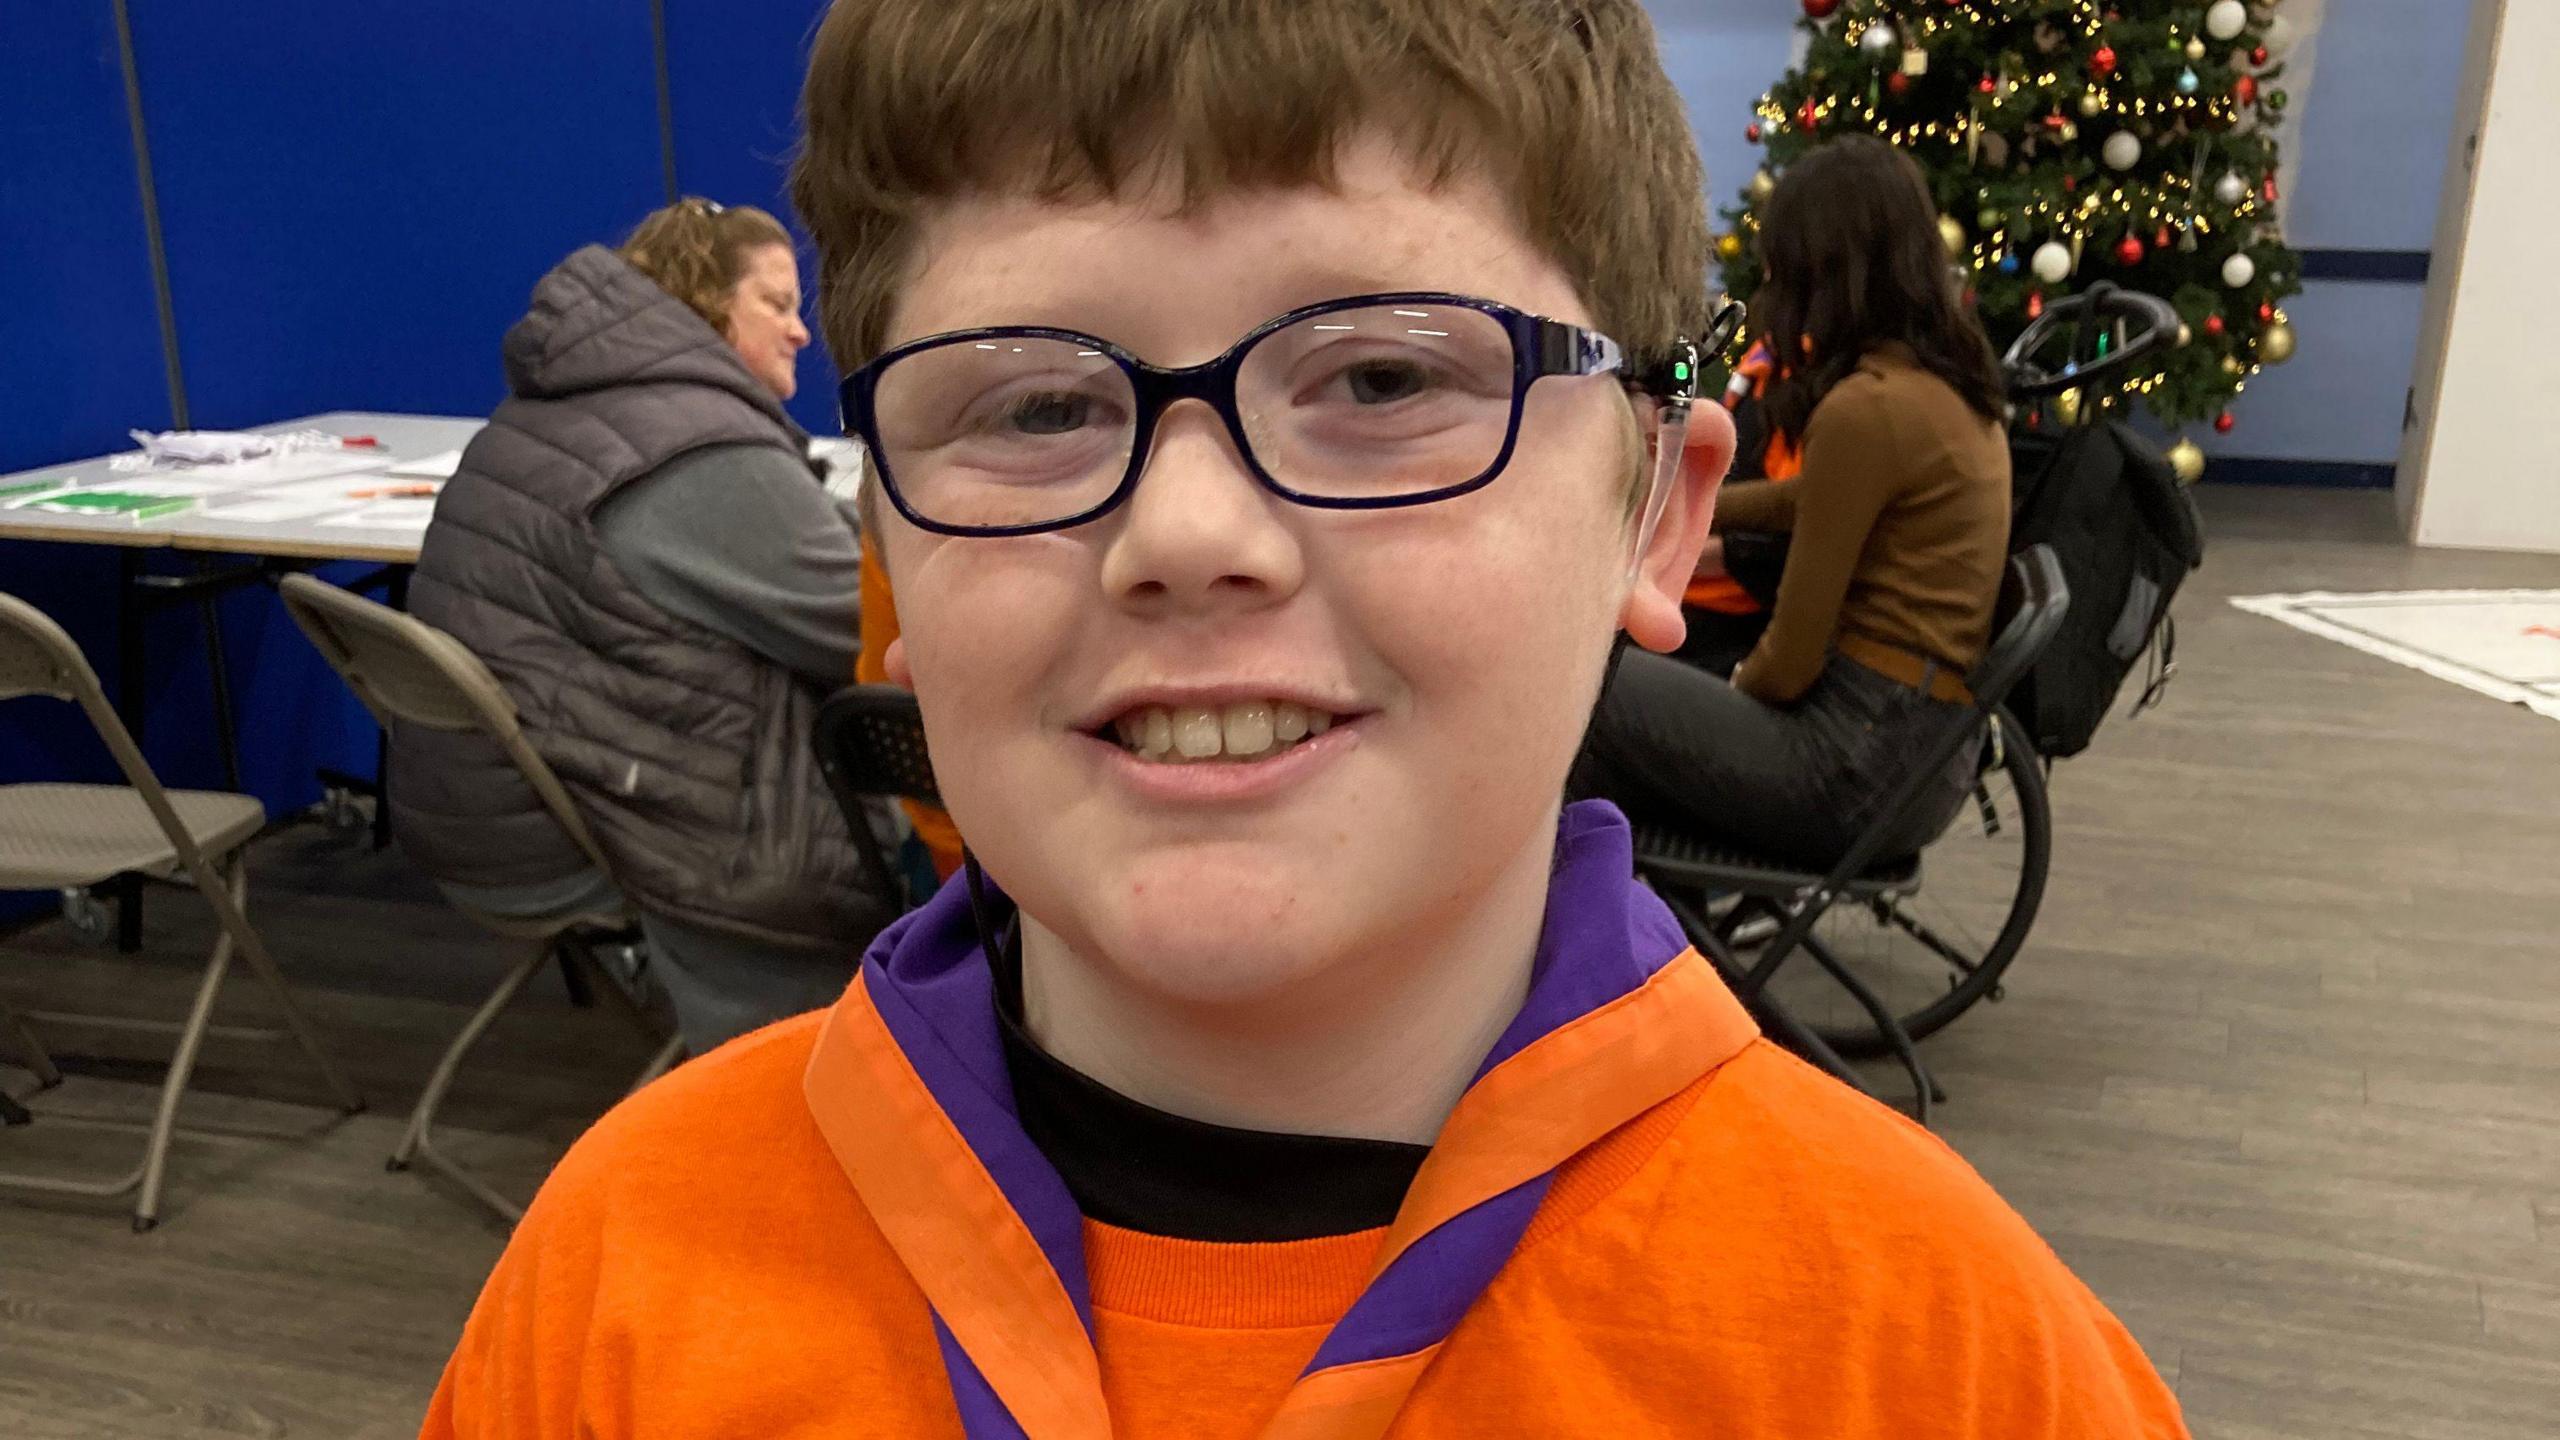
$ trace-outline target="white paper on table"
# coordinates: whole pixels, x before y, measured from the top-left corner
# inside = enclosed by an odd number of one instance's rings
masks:
[[[260,494],[199,511],[201,520],[258,524],[281,524],[309,521],[355,505],[342,497],[336,499],[268,495]]]
[[[207,483],[222,491],[261,489],[272,485],[379,470],[387,463],[383,456],[354,451],[293,451],[254,458],[227,464],[197,466],[183,472],[186,478]]]
[[[393,463],[385,472],[389,476],[416,478],[448,479],[457,472],[462,454],[460,448]]]
[[[86,488],[116,493],[167,498],[200,498],[225,493],[234,488],[203,477],[200,472],[180,472],[169,474],[143,474],[121,477]]]
[[[345,513],[331,516],[318,522],[323,525],[356,528],[424,530],[431,520],[435,504],[433,498],[378,501]]]

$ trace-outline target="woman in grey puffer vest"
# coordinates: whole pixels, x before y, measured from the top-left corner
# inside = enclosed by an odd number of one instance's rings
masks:
[[[544,916],[629,898],[693,1054],[782,1016],[832,1003],[896,901],[864,889],[861,866],[808,750],[809,719],[819,698],[851,679],[857,642],[859,549],[852,516],[825,493],[804,433],[780,406],[796,389],[795,355],[808,341],[788,234],[764,212],[689,199],[649,217],[619,251],[587,246],[548,274],[503,344],[510,395],[471,444],[439,501],[411,586],[411,610],[485,659],[519,710],[526,735],[568,788],[614,872],[597,876],[495,746],[477,737],[398,728],[391,816],[404,850],[460,902],[499,914]]]

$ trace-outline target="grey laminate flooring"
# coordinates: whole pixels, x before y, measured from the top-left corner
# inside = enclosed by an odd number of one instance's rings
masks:
[[[2233,592],[2560,584],[2560,558],[2408,551],[2392,535],[2387,496],[2208,490],[2213,554],[2181,605],[2183,673],[2164,711],[2111,728],[2057,774],[2055,883],[2004,1003],[1971,1013],[1928,1048],[1952,1095],[1938,1125],[2037,1225],[2143,1339],[2207,1437],[2519,1439],[2560,1435],[2560,724],[2223,606]],[[504,960],[399,863],[306,828],[261,848],[253,912],[377,1106],[351,1122],[288,1103],[307,1093],[288,1056],[215,1046],[192,1117],[239,1133],[179,1144],[165,1225],[135,1237],[110,1205],[0,1199],[0,1437],[389,1436],[409,1433],[501,1233],[427,1180],[381,1169],[416,1085]],[[520,1191],[645,1061],[647,1046],[605,1010],[577,1012],[549,976],[495,1035],[449,1105],[449,1146]],[[154,905],[152,951],[129,959],[82,948],[53,926],[0,945],[0,986],[21,1001],[180,1011],[201,910],[182,895]],[[122,1159],[130,1133],[45,1123],[0,1133],[0,1164]],[[148,1105],[135,1071],[92,1064],[39,1109],[134,1116]]]

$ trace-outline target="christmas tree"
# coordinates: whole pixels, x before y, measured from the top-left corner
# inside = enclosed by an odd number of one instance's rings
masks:
[[[1861,129],[1884,137],[1922,164],[1942,213],[1941,228],[1996,343],[2004,346],[2051,300],[2103,279],[2170,299],[2186,324],[2185,342],[2131,392],[2167,426],[2208,419],[2229,431],[2232,402],[2260,366],[2288,359],[2296,342],[2279,303],[2299,289],[2299,258],[2283,244],[2276,216],[2276,146],[2267,128],[2286,108],[2272,0],[1754,0],[1802,5],[1810,45],[1803,62],[1760,99],[1748,133],[1767,153],[1718,242],[1727,290],[1746,301],[1760,282],[1756,211],[1792,159],[1829,137]],[[2192,446],[2181,446],[2181,467],[2202,464]]]

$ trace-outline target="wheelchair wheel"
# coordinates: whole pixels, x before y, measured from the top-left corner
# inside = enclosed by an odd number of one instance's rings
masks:
[[[2044,894],[2051,851],[2051,827],[2042,764],[2017,721],[2002,711],[1986,734],[1981,773],[1971,796],[1921,858],[1912,883],[1862,901],[1845,897],[1815,923],[1804,948],[1820,950],[1871,990],[1914,1041],[1930,1036],[1984,997],[2000,999],[2001,977],[2027,938]],[[1867,1011],[1808,953],[1791,954],[1770,982],[1769,993],[1843,1056],[1865,1058],[1890,1054],[1891,1048]],[[1748,903],[1723,921],[1740,949],[1775,933],[1766,911],[1754,916]]]

